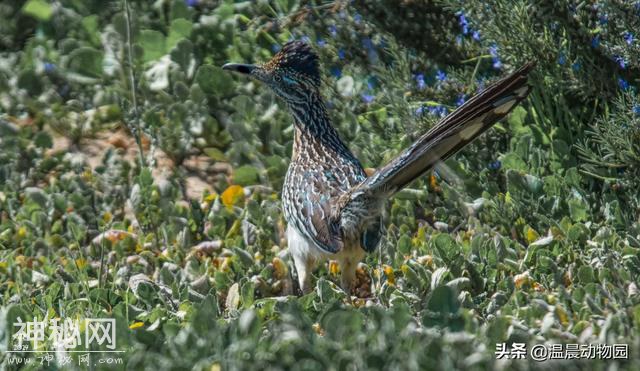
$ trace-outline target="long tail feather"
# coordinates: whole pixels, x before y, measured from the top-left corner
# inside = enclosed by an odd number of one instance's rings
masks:
[[[475,96],[443,119],[396,158],[373,174],[362,183],[352,197],[366,196],[367,198],[378,195],[386,197],[398,191],[415,179],[429,170],[439,161],[443,161],[471,142],[505,116],[521,101],[529,94],[530,87],[527,83],[527,76],[536,63],[528,63],[516,71],[493,84],[479,94]]]

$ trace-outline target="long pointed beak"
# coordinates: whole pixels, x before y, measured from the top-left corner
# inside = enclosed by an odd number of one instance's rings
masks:
[[[248,64],[228,63],[224,65],[223,64],[222,69],[226,70],[233,71],[245,74],[251,74],[251,72],[257,67],[254,65]]]

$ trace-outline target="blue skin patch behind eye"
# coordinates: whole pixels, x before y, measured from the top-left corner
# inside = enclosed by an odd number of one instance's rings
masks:
[[[290,85],[297,85],[297,82],[294,80],[288,77],[284,76],[283,79],[283,81]]]

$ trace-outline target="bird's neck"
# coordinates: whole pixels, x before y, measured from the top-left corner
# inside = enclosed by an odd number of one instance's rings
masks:
[[[331,150],[336,154],[355,160],[356,159],[339,137],[338,133],[333,126],[329,117],[323,100],[319,93],[312,93],[305,100],[297,102],[289,102],[288,105],[294,119],[296,134],[296,139],[294,142],[294,154],[304,151],[307,144],[311,144],[318,145]]]

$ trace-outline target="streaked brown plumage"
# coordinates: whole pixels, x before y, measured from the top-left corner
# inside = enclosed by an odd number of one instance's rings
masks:
[[[340,138],[330,122],[320,91],[320,74],[317,56],[307,44],[299,41],[287,43],[266,65],[227,64],[222,68],[247,74],[269,85],[285,102],[294,118],[295,134],[292,159],[283,186],[282,196],[284,213],[288,224],[287,233],[289,248],[295,264],[301,289],[307,293],[311,288],[311,272],[318,262],[331,258],[338,260],[341,266],[341,285],[349,293],[355,278],[355,269],[366,253],[375,250],[381,235],[381,212],[386,200],[409,183],[432,168],[439,161],[443,161],[476,138],[511,111],[530,91],[526,78],[534,64],[529,63],[485,89],[442,120],[396,158],[367,178],[362,166]]]

